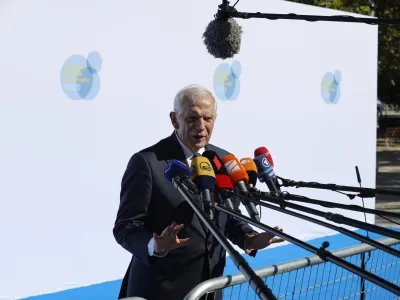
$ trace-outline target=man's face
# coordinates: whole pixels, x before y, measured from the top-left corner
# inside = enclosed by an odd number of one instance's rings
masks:
[[[178,116],[173,111],[170,115],[172,123],[182,143],[190,149],[191,151],[196,152],[207,144],[211,137],[214,128],[215,114],[214,109],[215,101],[212,96],[202,96],[197,98],[195,102],[185,100],[181,114]]]

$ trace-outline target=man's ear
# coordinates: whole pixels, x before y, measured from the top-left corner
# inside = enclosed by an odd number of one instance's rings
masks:
[[[177,116],[175,112],[170,112],[170,119],[172,124],[175,129],[179,129],[179,124],[177,118]]]

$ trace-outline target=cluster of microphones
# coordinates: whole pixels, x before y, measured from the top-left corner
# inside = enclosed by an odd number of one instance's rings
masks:
[[[272,158],[268,150],[264,147],[259,147],[254,152],[254,159],[248,157],[238,160],[232,153],[220,158],[215,151],[206,150],[202,155],[193,156],[190,168],[185,164],[177,160],[173,160],[169,161],[164,170],[164,175],[168,181],[180,180],[191,193],[200,194],[203,201],[203,210],[211,219],[215,218],[211,209],[213,200],[212,193],[227,208],[234,210],[235,206],[228,193],[235,191],[245,194],[254,189],[258,178],[260,182],[266,183],[271,193],[276,194],[280,193],[279,186],[273,168],[274,166]],[[259,213],[254,203],[241,199],[243,204],[251,218],[260,221]]]
[[[198,154],[193,157],[190,167],[178,160],[172,160],[167,163],[164,170],[165,178],[177,188],[218,240],[229,253],[234,263],[249,281],[252,287],[262,299],[276,299],[271,291],[249,266],[244,259],[226,240],[220,233],[213,221],[215,220],[214,211],[221,211],[247,222],[284,239],[285,240],[317,255],[323,260],[333,263],[359,276],[364,280],[368,280],[381,287],[400,296],[400,287],[358,266],[348,262],[326,250],[330,242],[324,242],[320,248],[316,247],[287,234],[261,223],[259,213],[255,205],[268,208],[332,229],[397,257],[400,257],[400,251],[373,239],[342,227],[308,216],[285,208],[290,208],[321,217],[339,224],[343,224],[377,233],[400,241],[400,232],[364,222],[335,213],[322,211],[285,201],[292,200],[315,204],[327,207],[334,207],[374,214],[382,216],[398,217],[400,214],[396,213],[370,209],[352,205],[346,205],[312,199],[279,191],[281,186],[288,186],[320,188],[336,191],[340,190],[359,191],[367,196],[373,195],[377,192],[396,195],[400,192],[342,186],[312,182],[297,182],[276,176],[273,169],[274,165],[271,155],[265,147],[259,147],[254,152],[254,158],[245,157],[239,160],[232,153],[220,158],[216,152],[207,150],[202,155]],[[261,192],[255,188],[257,180],[268,185],[270,192]],[[250,217],[245,217],[236,210],[240,203],[244,205]],[[200,206],[195,205],[192,196],[194,194],[200,196]],[[276,205],[268,204],[264,202],[271,202]],[[276,181],[279,177],[281,184]]]

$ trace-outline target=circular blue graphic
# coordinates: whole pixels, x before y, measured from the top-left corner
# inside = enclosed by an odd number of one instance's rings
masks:
[[[61,70],[60,78],[61,86],[65,94],[72,100],[93,100],[98,95],[100,88],[100,81],[99,72],[102,66],[102,58],[98,52],[90,52],[87,59],[80,55],[74,55],[70,57],[65,61]]]
[[[342,80],[341,72],[337,70],[334,73],[330,72],[326,73],[323,78],[321,84],[321,94],[323,99],[325,103],[330,104],[336,104],[339,102],[340,98],[340,88],[341,78]]]
[[[224,63],[220,64],[216,69],[214,73],[213,80],[214,84],[214,90],[217,97],[222,100],[228,100],[232,101],[236,100],[240,90],[240,81],[239,77],[240,77],[242,71],[242,67],[239,61],[234,60],[231,65]]]

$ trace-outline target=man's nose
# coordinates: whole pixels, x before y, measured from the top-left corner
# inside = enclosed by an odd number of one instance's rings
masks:
[[[196,124],[197,126],[196,127],[200,130],[204,130],[206,129],[205,124],[205,122],[203,118],[199,118],[197,124]]]

